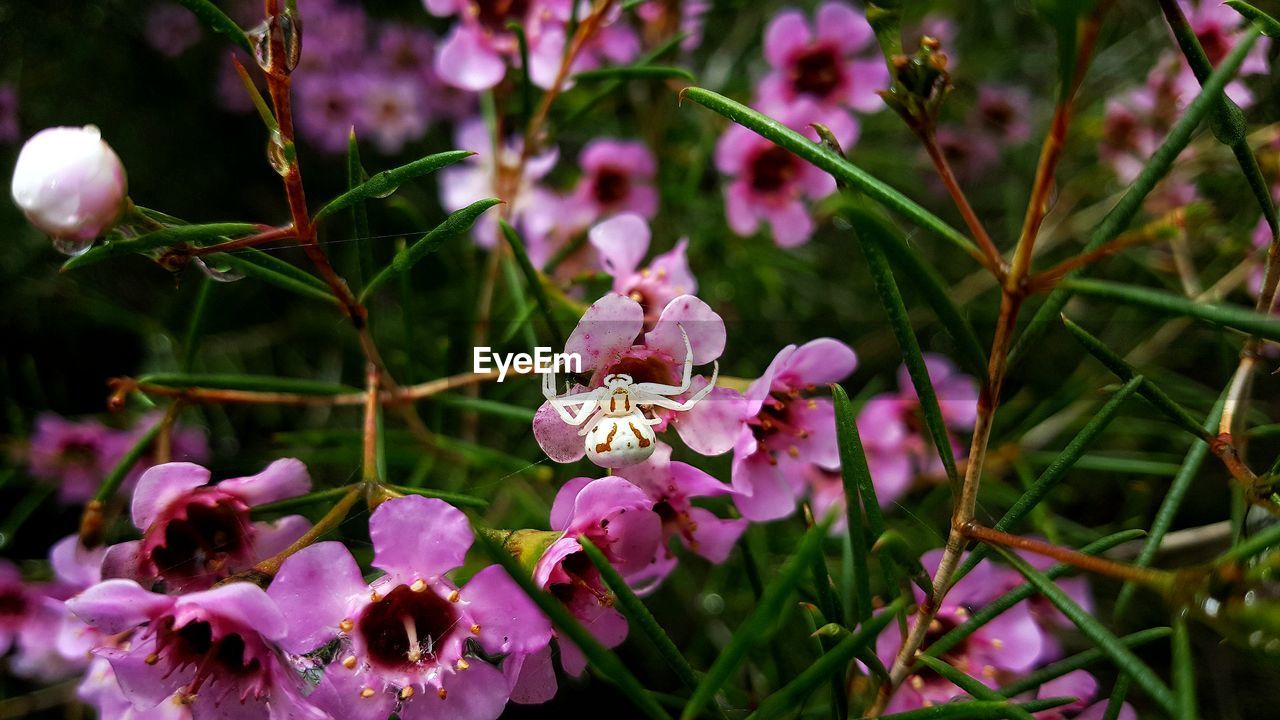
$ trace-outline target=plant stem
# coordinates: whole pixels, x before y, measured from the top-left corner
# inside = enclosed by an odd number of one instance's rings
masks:
[[[132,378],[118,378],[112,381],[113,391],[111,405],[122,404],[124,397],[133,392],[177,398],[190,403],[217,404],[290,405],[329,406],[364,406],[369,398],[366,391],[328,395],[282,392],[270,392],[192,387],[177,387],[141,382]],[[455,389],[497,380],[498,371],[463,373],[410,386],[394,387],[379,387],[378,400],[383,406],[402,406]],[[508,370],[508,375],[519,374]]]
[[[296,541],[277,554],[260,562],[248,572],[257,578],[232,577],[237,580],[252,579],[268,579],[274,576],[287,558],[311,544],[330,531],[334,529],[344,520],[351,509],[366,491],[365,484],[357,484],[350,489],[316,524]]]
[[[1090,555],[1040,540],[1015,535],[990,528],[974,523],[970,523],[963,529],[966,536],[986,543],[1030,552],[1052,558],[1085,571],[1164,590],[1174,577],[1172,573],[1116,562],[1094,555]]]
[[[276,228],[268,228],[256,234],[216,244],[191,248],[179,252],[180,255],[195,257],[258,246],[266,243],[295,237],[294,225],[289,225]]]
[[[924,147],[947,191],[960,213],[964,222],[980,247],[984,261],[983,265],[999,280],[1003,279],[1008,270],[1008,265],[990,237],[984,226],[973,210],[957,180],[944,154],[937,145],[935,133],[931,127],[917,130],[917,134],[923,143]]]

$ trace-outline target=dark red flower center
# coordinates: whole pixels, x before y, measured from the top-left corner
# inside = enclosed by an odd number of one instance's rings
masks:
[[[800,397],[799,391],[787,393],[775,392],[766,397],[758,414],[747,422],[758,444],[758,451],[769,453],[771,463],[776,462],[774,458],[777,452],[786,452],[794,457],[800,453],[796,442],[809,437],[809,431],[798,422],[793,412],[793,403],[798,402],[806,403],[811,401]]]
[[[631,182],[629,174],[616,166],[606,165],[598,169],[596,173],[592,189],[594,198],[600,205],[608,207],[625,199],[629,195]]]
[[[1213,26],[1195,34],[1211,64],[1216,66],[1224,59],[1231,49],[1231,44],[1222,28]]]
[[[380,600],[369,605],[361,614],[358,624],[370,660],[386,668],[394,670],[413,670],[428,661],[434,661],[436,653],[450,633],[457,629],[459,616],[453,604],[430,590],[416,591],[405,585],[399,585]]]
[[[650,382],[664,384],[679,384],[680,378],[678,364],[671,358],[663,354],[650,351],[637,354],[625,353],[606,368],[599,376],[601,380],[609,374],[625,374],[630,376],[635,383]]]
[[[940,613],[932,622],[926,633],[922,648],[927,648],[959,625],[959,620],[952,615]],[[968,653],[968,637],[943,653],[938,659],[953,665],[961,665]],[[917,674],[927,682],[940,679],[936,672],[923,667]]]
[[[28,601],[26,595],[17,587],[0,591],[0,620],[20,618],[26,614],[28,607]]]
[[[202,620],[191,621],[179,628],[174,628],[174,617],[167,617],[159,622],[156,644],[156,653],[145,660],[154,666],[164,656],[171,670],[192,666],[196,667],[196,676],[185,690],[186,694],[195,695],[207,680],[220,677],[242,678],[260,674],[265,670],[259,657],[265,653],[260,640],[253,638],[253,648],[239,632],[228,632],[218,635],[210,622]]]
[[[232,561],[247,559],[252,555],[251,540],[251,526],[247,513],[248,507],[237,498],[227,495],[212,500],[206,495],[198,495],[195,499],[168,519],[159,521],[150,528],[144,541],[149,550],[149,559],[158,574],[170,582],[180,584],[189,580],[209,576],[222,577],[230,574]]]
[[[798,159],[785,149],[774,145],[754,155],[750,163],[749,170],[750,184],[754,190],[765,193],[778,191],[791,182],[799,172]]]
[[[62,464],[73,466],[91,466],[96,463],[100,453],[98,444],[88,440],[70,439],[60,445],[60,456]]]
[[[1002,100],[984,102],[980,109],[980,119],[984,127],[990,131],[997,133],[1002,133],[1006,131],[1016,118],[1016,111],[1011,104]]]
[[[478,12],[477,16],[480,23],[490,31],[507,33],[507,23],[511,20],[522,21],[525,16],[530,4],[529,0],[473,0]]]
[[[791,59],[790,74],[791,84],[797,93],[811,95],[821,99],[826,99],[840,86],[844,74],[838,49],[833,45],[824,44],[810,48]]]

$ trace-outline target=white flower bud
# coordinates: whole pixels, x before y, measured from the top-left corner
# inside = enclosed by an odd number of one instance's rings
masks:
[[[32,224],[51,236],[61,251],[74,252],[84,249],[119,220],[125,208],[127,187],[126,173],[118,156],[101,137],[98,127],[89,125],[82,127],[55,127],[42,130],[27,141],[17,159],[12,182],[12,196]]]

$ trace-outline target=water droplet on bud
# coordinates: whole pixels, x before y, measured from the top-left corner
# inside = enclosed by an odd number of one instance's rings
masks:
[[[82,254],[89,250],[93,244],[93,240],[85,240],[63,239],[55,238],[51,240],[54,249],[61,253],[70,257],[74,257]]]
[[[279,32],[283,50],[284,72],[292,72],[297,66],[300,59],[302,43],[300,18],[287,10],[278,15],[270,17],[247,33],[251,43],[256,61],[265,70],[270,70],[274,59],[272,55],[272,35]]]

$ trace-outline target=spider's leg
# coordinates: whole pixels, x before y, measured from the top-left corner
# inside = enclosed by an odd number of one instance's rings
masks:
[[[708,384],[684,402],[678,402],[670,398],[657,394],[641,393],[636,400],[637,404],[657,406],[681,412],[689,410],[698,402],[705,398],[715,386],[718,375],[718,362],[713,365],[713,374]]]
[[[638,383],[633,386],[634,390],[645,393],[659,395],[678,395],[689,390],[691,385],[693,361],[691,343],[681,323],[677,325],[681,332],[686,352],[683,367],[681,385],[675,386],[656,383]]]
[[[586,407],[594,408],[597,391],[592,391],[561,397],[556,396],[554,384],[554,378],[552,373],[544,373],[543,378],[543,394],[547,401],[556,411],[564,422],[571,425],[578,425],[586,418]],[[585,406],[577,416],[570,412],[570,406],[580,404]]]
[[[579,425],[586,421],[590,415],[598,409],[598,401],[593,397],[583,403],[577,414],[573,416],[569,424],[574,425]]]
[[[578,433],[579,436],[587,436],[599,423],[606,416],[604,412],[603,408],[595,408],[597,414],[588,421]]]

